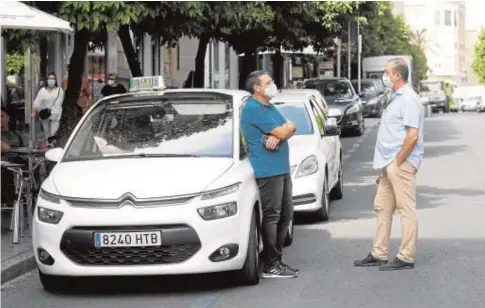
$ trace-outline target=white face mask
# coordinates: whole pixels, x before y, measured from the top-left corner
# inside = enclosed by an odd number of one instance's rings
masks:
[[[265,90],[265,92],[264,92],[267,97],[272,98],[276,96],[278,91],[278,89],[275,83],[271,83]]]
[[[382,79],[384,84],[387,88],[392,89],[393,87],[393,85],[390,78],[387,74],[385,74]]]
[[[108,85],[112,86],[113,85],[115,84],[114,80],[108,80]]]

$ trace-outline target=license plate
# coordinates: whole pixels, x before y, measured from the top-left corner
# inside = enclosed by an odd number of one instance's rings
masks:
[[[94,240],[95,247],[138,247],[157,246],[161,246],[162,240],[161,231],[142,231],[140,232],[122,232],[100,233],[95,233]]]

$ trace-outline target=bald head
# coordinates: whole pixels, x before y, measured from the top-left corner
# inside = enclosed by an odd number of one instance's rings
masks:
[[[388,64],[390,64],[390,68],[395,75],[399,74],[403,82],[407,83],[409,76],[409,68],[407,62],[402,58],[395,58],[388,61]]]

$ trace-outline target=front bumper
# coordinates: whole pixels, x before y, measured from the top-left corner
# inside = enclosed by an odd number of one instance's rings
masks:
[[[42,273],[51,275],[82,276],[162,275],[216,272],[241,269],[245,260],[248,242],[249,223],[252,215],[252,207],[238,206],[238,213],[231,217],[209,221],[203,220],[195,209],[201,205],[194,202],[176,206],[137,208],[129,206],[113,209],[100,208],[90,209],[70,206],[66,204],[42,204],[43,200],[39,200],[37,205],[64,212],[64,216],[57,225],[45,223],[39,220],[36,207],[33,226],[33,248],[38,267]],[[162,234],[162,245],[153,247],[94,248],[94,232],[127,231],[139,231],[160,230]],[[213,262],[208,257],[225,245],[233,245],[233,255],[225,261]],[[45,264],[39,260],[39,249],[45,250],[55,261],[52,265]]]
[[[368,104],[363,107],[363,112],[364,116],[375,116],[379,115],[381,107],[381,105],[377,103],[378,104],[372,104],[370,105]]]
[[[359,112],[355,112],[353,113],[347,113],[340,117],[341,118],[336,120],[338,124],[342,130],[347,129],[351,129],[358,128],[360,124],[359,116]]]
[[[323,182],[319,177],[319,172],[311,175],[298,178],[293,178],[292,182],[293,186],[293,196],[294,212],[311,212],[319,210],[321,207],[321,203]]]

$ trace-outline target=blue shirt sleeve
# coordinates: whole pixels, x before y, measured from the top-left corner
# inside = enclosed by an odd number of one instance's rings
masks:
[[[405,104],[403,118],[403,124],[408,127],[419,128],[420,128],[421,108],[421,102],[413,100],[409,101]]]
[[[270,111],[263,108],[259,109],[255,108],[249,108],[246,115],[245,120],[249,124],[254,126],[261,130],[264,134],[268,134],[274,129],[280,126],[277,122],[271,115]]]

